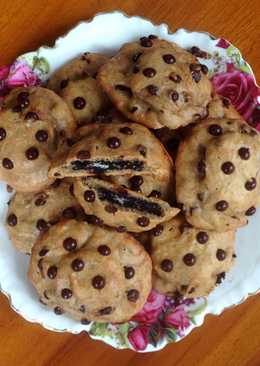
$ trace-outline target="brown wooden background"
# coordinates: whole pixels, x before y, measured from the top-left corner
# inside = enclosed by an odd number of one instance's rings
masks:
[[[131,351],[117,351],[99,342],[90,340],[85,334],[76,336],[68,334],[58,334],[47,331],[37,325],[27,323],[11,310],[5,297],[0,294],[0,366],[45,366],[118,365],[122,366],[126,365],[137,366],[141,365],[216,366],[260,366],[260,296],[252,297],[242,305],[227,311],[220,317],[209,316],[204,325],[178,344],[169,345],[166,349],[155,354],[137,354]],[[75,25],[78,21],[90,18],[97,12],[121,9],[131,15],[139,15],[151,18],[155,23],[165,22],[169,24],[172,30],[183,27],[193,30],[204,30],[216,35],[225,37],[239,47],[253,68],[258,80],[260,79],[260,0],[147,0],[143,1],[131,0],[6,0],[0,0],[0,65],[11,62],[17,55],[36,48],[43,44],[50,44],[58,37]]]

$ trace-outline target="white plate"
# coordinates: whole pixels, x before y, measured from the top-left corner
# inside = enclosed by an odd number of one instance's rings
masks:
[[[237,234],[236,244],[237,260],[235,265],[222,285],[215,289],[208,299],[196,299],[193,304],[186,303],[176,308],[170,308],[173,315],[173,322],[166,328],[165,323],[157,322],[153,329],[146,322],[134,334],[131,329],[139,324],[132,322],[118,326],[94,324],[87,326],[81,324],[65,316],[57,316],[50,310],[39,303],[36,293],[27,279],[28,257],[17,252],[13,247],[8,237],[4,224],[8,201],[10,197],[4,183],[0,183],[0,233],[1,241],[0,264],[0,279],[1,291],[8,296],[12,308],[29,321],[39,323],[51,330],[78,333],[84,330],[89,331],[92,338],[100,339],[116,348],[132,348],[127,336],[131,334],[132,343],[140,351],[152,351],[159,350],[171,341],[178,341],[190,332],[194,327],[202,324],[206,314],[213,314],[218,315],[226,308],[236,305],[243,301],[251,294],[257,293],[260,288],[260,225],[260,214],[259,210],[250,220],[249,225],[239,230]],[[139,17],[129,17],[119,12],[96,15],[90,22],[82,22],[63,37],[58,39],[52,48],[44,46],[33,52],[20,56],[10,70],[5,82],[13,85],[20,76],[19,72],[24,69],[26,74],[31,72],[29,68],[43,81],[47,79],[49,75],[64,63],[85,51],[104,53],[110,55],[114,54],[123,43],[135,40],[145,35],[154,34],[160,37],[177,43],[186,49],[196,46],[208,53],[207,59],[201,57],[200,62],[207,64],[211,77],[215,75],[215,84],[222,94],[229,97],[228,92],[219,81],[218,73],[222,73],[239,92],[241,80],[250,82],[254,79],[251,68],[243,59],[239,51],[233,46],[223,39],[216,39],[207,33],[197,32],[190,32],[180,28],[176,33],[170,33],[166,24],[154,25],[149,21]],[[160,303],[160,297],[153,297],[151,306],[163,311],[165,304]],[[247,111],[253,106],[249,105],[247,110],[241,111],[250,122],[255,116]],[[156,343],[156,326],[160,328],[166,335],[159,337]],[[147,344],[147,333],[154,335],[152,344]],[[23,84],[33,84],[36,79],[27,77]],[[238,110],[241,108],[239,100],[233,100]],[[149,306],[145,311],[150,314]],[[251,102],[257,104],[256,98]]]

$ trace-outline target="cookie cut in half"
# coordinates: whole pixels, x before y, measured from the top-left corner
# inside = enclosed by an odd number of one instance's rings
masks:
[[[107,225],[118,228],[118,230],[137,232],[147,231],[153,228],[160,223],[168,220],[176,215],[179,211],[179,209],[172,207],[166,202],[157,198],[152,197],[148,198],[139,193],[123,188],[122,186],[106,182],[100,179],[90,177],[84,178],[78,178],[74,184],[74,192],[77,199],[88,215],[93,215],[99,218]]]

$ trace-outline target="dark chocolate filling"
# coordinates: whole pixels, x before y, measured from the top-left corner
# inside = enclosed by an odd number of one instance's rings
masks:
[[[83,161],[79,160],[76,160],[71,162],[72,168],[72,170],[76,171],[79,170],[85,170],[96,174],[105,172],[109,171],[120,170],[128,170],[128,169],[136,171],[142,171],[144,168],[144,162],[137,160],[116,160],[112,161],[106,160],[98,160],[94,161],[88,160]]]
[[[121,192],[115,192],[110,190],[103,187],[98,187],[97,190],[99,199],[102,201],[107,201],[118,206],[139,211],[140,212],[144,212],[158,216],[164,216],[163,208],[157,203],[151,202],[147,200],[131,196],[128,195],[127,191]]]

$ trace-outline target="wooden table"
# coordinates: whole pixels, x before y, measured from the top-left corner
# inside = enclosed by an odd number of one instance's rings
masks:
[[[137,354],[131,351],[117,351],[100,342],[90,340],[85,334],[77,335],[52,333],[37,325],[29,324],[11,310],[5,297],[0,296],[0,366],[40,366],[121,365],[144,365],[213,366],[260,366],[260,296],[255,296],[236,308],[227,311],[219,317],[208,316],[202,327],[193,331],[191,335],[178,344],[170,345],[162,351],[154,354]],[[170,0],[166,1],[152,0],[136,1],[102,0],[26,0],[0,0],[0,64],[9,63],[18,55],[26,51],[32,50],[43,44],[50,44],[57,37],[75,25],[78,21],[90,18],[97,12],[121,9],[131,15],[137,14],[150,18],[156,23],[165,22],[169,24],[172,30],[183,27],[193,30],[205,30],[228,39],[241,49],[246,59],[252,66],[259,81],[260,78],[260,4],[259,0]]]

